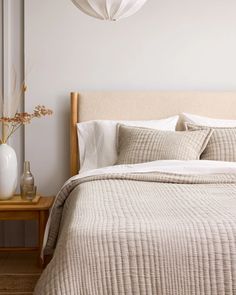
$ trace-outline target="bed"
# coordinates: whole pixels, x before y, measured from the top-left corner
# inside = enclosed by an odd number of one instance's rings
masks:
[[[84,294],[89,295],[104,294],[147,294],[176,295],[236,294],[236,161],[186,160],[172,160],[142,161],[142,163],[133,163],[102,167],[78,173],[82,169],[77,137],[77,123],[92,120],[154,120],[186,112],[218,118],[235,120],[236,93],[228,92],[83,92],[71,94],[71,177],[64,185],[58,195],[49,219],[45,236],[45,254],[53,254],[53,258],[43,273],[35,289],[35,294]],[[212,138],[213,130],[202,128],[192,132],[199,143],[201,135],[206,150],[205,140]],[[121,124],[124,133],[137,132],[136,127],[130,128]],[[180,118],[177,129],[182,130],[184,124]],[[160,131],[155,129],[154,133],[160,135]],[[141,128],[140,132],[146,132],[146,128]],[[230,129],[230,133],[234,133],[234,128]]]

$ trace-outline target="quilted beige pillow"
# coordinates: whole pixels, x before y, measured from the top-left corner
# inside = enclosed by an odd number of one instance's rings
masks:
[[[177,132],[156,130],[147,128],[133,127],[123,125],[119,125],[118,150],[118,159],[117,164],[131,164],[140,163],[158,160],[198,160],[202,152],[205,148],[209,140],[212,133],[211,129]]]
[[[206,147],[201,156],[202,161],[203,160],[207,160],[224,161],[235,162],[236,160],[236,128],[232,127],[210,127],[213,131],[213,133]],[[208,127],[204,126],[200,126],[193,124],[189,123],[185,123],[186,129],[191,131],[196,130],[207,130],[210,128]]]

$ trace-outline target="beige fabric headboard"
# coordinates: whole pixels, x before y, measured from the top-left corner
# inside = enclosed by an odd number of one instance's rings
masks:
[[[71,93],[71,175],[77,174],[79,169],[78,157],[79,151],[78,152],[76,123],[84,121],[100,119],[115,120],[145,120],[158,119],[186,112],[215,118],[236,119],[236,92],[185,92],[179,91],[175,92],[161,91],[91,91],[87,92]],[[181,128],[181,121],[177,128]]]

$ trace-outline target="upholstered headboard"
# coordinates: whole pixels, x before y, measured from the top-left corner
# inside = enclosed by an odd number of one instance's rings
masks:
[[[78,147],[76,123],[91,120],[101,119],[114,120],[147,120],[158,119],[186,112],[215,118],[236,119],[236,92],[186,92],[179,91],[175,92],[161,91],[89,91],[87,92],[75,92],[71,93],[71,156],[71,175],[77,174],[79,169],[79,154]],[[181,121],[177,127],[181,129]]]

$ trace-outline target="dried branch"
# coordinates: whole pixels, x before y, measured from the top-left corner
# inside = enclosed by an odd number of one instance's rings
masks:
[[[3,131],[1,143],[6,143],[8,139],[12,136],[13,133],[23,125],[30,124],[33,118],[40,118],[48,115],[52,115],[53,111],[50,109],[48,109],[44,106],[39,105],[37,106],[36,106],[33,112],[33,113],[22,112],[22,113],[17,112],[14,116],[15,117],[8,117],[4,116],[0,117],[0,123],[1,121],[3,127]],[[6,128],[7,126],[7,133],[4,129],[4,124]]]
[[[23,82],[20,86],[17,79],[17,74],[15,69],[13,66],[12,73],[12,81],[10,97],[6,97],[6,95],[0,92],[0,143],[6,143],[7,141],[12,135],[18,129],[23,125],[31,123],[31,120],[35,118],[40,118],[44,116],[52,114],[52,110],[48,109],[44,106],[39,105],[35,107],[33,113],[19,112],[19,108],[22,100],[27,89],[25,82]]]

